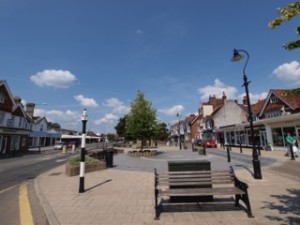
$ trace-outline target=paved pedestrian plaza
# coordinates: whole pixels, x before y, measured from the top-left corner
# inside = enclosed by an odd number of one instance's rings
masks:
[[[158,155],[150,158],[139,158],[127,156],[126,152],[114,156],[114,167],[104,170],[85,174],[85,193],[78,193],[79,185],[79,176],[69,177],[65,174],[65,166],[60,166],[41,175],[35,180],[35,186],[50,224],[73,225],[218,225],[244,225],[249,224],[270,225],[300,224],[300,177],[298,173],[300,164],[297,160],[293,161],[289,158],[284,156],[284,152],[262,151],[261,161],[263,180],[255,180],[252,175],[251,150],[246,148],[241,155],[238,149],[232,149],[231,156],[231,162],[227,161],[226,151],[222,149],[208,149],[205,157],[191,150],[180,150],[176,147],[163,146],[158,148]],[[211,162],[212,169],[224,169],[233,166],[238,177],[249,184],[249,195],[254,218],[248,218],[243,206],[236,208],[232,199],[228,198],[229,202],[218,207],[206,205],[195,205],[166,208],[166,212],[162,212],[159,220],[154,220],[155,215],[154,204],[154,176],[153,169],[157,168],[160,172],[168,170],[168,161],[176,160],[207,160]]]

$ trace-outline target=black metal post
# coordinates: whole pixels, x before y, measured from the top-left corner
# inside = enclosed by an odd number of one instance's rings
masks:
[[[244,82],[243,86],[245,87],[247,103],[248,113],[250,126],[250,130],[252,142],[252,153],[253,161],[252,159],[253,164],[254,176],[255,179],[262,179],[261,168],[260,162],[257,150],[255,144],[255,139],[254,141],[255,136],[254,136],[253,117],[250,102],[248,86],[250,82],[248,80],[246,74],[244,74]]]
[[[230,150],[228,146],[226,149],[227,149],[227,156],[228,162],[231,162]]]
[[[182,150],[181,138],[180,127],[181,123],[180,122],[181,114],[180,116],[177,112],[178,122],[178,135],[179,145],[179,149]]]
[[[240,153],[243,153],[242,148],[242,144],[240,139],[239,141]]]
[[[239,54],[239,52],[241,52],[245,53],[247,57],[246,62],[243,69],[243,80],[244,82],[242,86],[246,87],[245,88],[247,104],[248,114],[249,119],[251,136],[252,142],[252,155],[253,161],[252,159],[253,164],[254,176],[255,179],[262,179],[261,168],[260,162],[257,150],[255,145],[254,136],[253,118],[250,101],[249,92],[248,86],[250,82],[247,77],[245,71],[249,58],[249,56],[248,52],[244,50],[240,50],[234,49],[234,57],[233,55],[232,61],[240,61],[238,60],[242,59],[242,55]]]
[[[80,166],[80,168],[79,193],[81,193],[85,192],[84,183],[85,165],[85,155],[86,137],[86,132],[87,114],[86,109],[84,109],[81,120],[82,120],[82,134],[81,149]]]

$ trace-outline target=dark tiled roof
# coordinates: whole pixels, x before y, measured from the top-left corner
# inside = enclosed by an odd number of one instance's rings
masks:
[[[259,101],[251,106],[252,112],[254,114],[259,114],[265,103],[266,99],[262,100],[257,100]],[[245,105],[245,109],[247,108]]]
[[[281,99],[288,104],[293,108],[295,109],[299,109],[300,107],[300,88],[295,89],[286,90],[280,89],[271,89],[271,92],[275,94],[277,97]]]

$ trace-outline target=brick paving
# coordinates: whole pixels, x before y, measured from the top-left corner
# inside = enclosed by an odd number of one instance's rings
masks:
[[[255,180],[249,171],[253,167],[235,160],[228,163],[225,157],[221,157],[208,152],[207,156],[200,156],[190,150],[180,150],[174,147],[162,147],[158,149],[164,153],[152,158],[135,158],[129,157],[125,154],[115,155],[114,162],[115,167],[100,171],[85,174],[85,193],[78,193],[79,185],[79,176],[69,177],[65,175],[65,166],[60,166],[41,175],[35,180],[35,187],[49,221],[50,225],[58,224],[65,225],[192,225],[244,225],[295,224],[300,224],[300,177],[298,172],[300,163],[298,158],[294,161],[284,156],[284,152],[274,151],[262,151],[262,157],[277,159],[274,164],[262,167],[263,180]],[[159,220],[154,220],[154,181],[153,168],[157,167],[161,170],[166,170],[168,160],[184,159],[184,160],[200,158],[211,161],[213,168],[227,167],[231,165],[235,166],[237,177],[249,184],[249,194],[254,218],[248,218],[242,207],[236,208],[229,205],[224,207],[201,206],[197,208],[194,206],[186,208],[173,210],[172,209],[162,213]],[[244,150],[242,154],[251,157],[251,150]],[[232,153],[238,153],[240,149],[232,149]]]

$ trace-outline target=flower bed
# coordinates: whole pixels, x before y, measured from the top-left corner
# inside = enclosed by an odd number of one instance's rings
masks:
[[[95,171],[102,170],[106,169],[106,162],[91,158],[92,157],[86,156],[85,159],[85,171],[86,173]],[[80,169],[80,156],[78,156],[73,158],[66,163],[66,175],[70,176],[74,176],[79,175]]]

